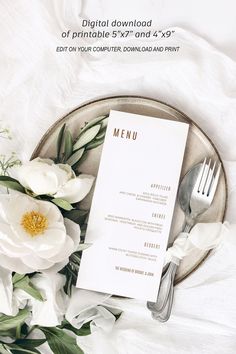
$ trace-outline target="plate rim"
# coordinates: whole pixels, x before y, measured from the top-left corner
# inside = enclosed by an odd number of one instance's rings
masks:
[[[213,141],[195,121],[182,111],[174,106],[163,101],[155,98],[139,95],[127,95],[115,95],[103,96],[99,98],[89,100],[77,106],[73,109],[64,115],[59,118],[48,128],[39,141],[31,154],[30,159],[31,160],[39,156],[39,152],[40,148],[45,142],[49,135],[55,131],[63,122],[67,120],[68,116],[72,114],[78,110],[86,107],[93,104],[103,101],[115,99],[139,99],[151,101],[155,102],[170,108],[177,112],[186,119],[189,123],[197,128],[206,138],[212,146],[222,166],[222,171],[224,176],[225,184],[225,202],[223,214],[222,218],[222,222],[224,221],[228,205],[228,185],[226,173],[223,161]],[[192,268],[182,276],[177,279],[173,284],[177,284],[181,282],[198,269],[206,260],[209,256],[213,250],[209,250],[196,266]]]

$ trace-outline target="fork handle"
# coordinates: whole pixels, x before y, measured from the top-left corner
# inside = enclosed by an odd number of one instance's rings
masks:
[[[170,316],[173,301],[174,285],[174,281],[176,273],[178,266],[178,260],[175,264],[175,262],[171,262],[166,266],[165,271],[162,276],[159,288],[157,299],[155,303],[151,302],[147,302],[147,306],[150,311],[152,311],[152,314],[153,318],[160,319],[158,316],[159,316],[162,311],[166,308],[167,304],[168,301],[169,303],[168,318],[167,317],[166,322]],[[192,227],[193,219],[188,218],[190,219],[186,219],[185,226],[184,224],[183,232],[188,232],[190,231]],[[156,316],[153,315],[156,314]]]
[[[158,311],[152,312],[152,316],[162,322],[167,322],[170,317],[171,312],[173,303],[174,293],[174,281],[178,265],[172,262],[171,262],[169,267],[167,271],[168,272],[168,276],[164,279],[162,286],[165,286],[164,282],[166,282],[167,290],[165,298],[163,300],[161,309]]]
[[[168,296],[168,300],[165,306],[162,311],[163,312],[152,312],[152,318],[161,322],[167,322],[170,317],[172,307],[174,292],[174,287],[173,285],[170,289],[169,295]]]
[[[155,303],[151,302],[147,302],[147,306],[150,311],[152,311],[152,316],[154,312],[155,313],[157,314],[162,312],[166,306],[169,296],[172,290],[175,276],[178,267],[176,263],[172,262],[170,262],[164,274],[161,279],[158,295],[157,299]]]

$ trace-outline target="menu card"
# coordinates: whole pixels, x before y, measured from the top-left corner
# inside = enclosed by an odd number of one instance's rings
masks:
[[[89,219],[85,242],[93,244],[83,252],[77,283],[77,287],[90,290],[150,301],[156,301],[173,213],[188,131],[188,124],[169,120],[115,111],[111,111],[108,124]]]

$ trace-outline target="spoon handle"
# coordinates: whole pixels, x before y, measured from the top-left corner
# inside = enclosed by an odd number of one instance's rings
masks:
[[[170,316],[172,307],[174,291],[174,281],[178,266],[179,262],[177,259],[175,263],[171,261],[165,268],[165,271],[162,276],[159,288],[157,299],[155,303],[151,302],[147,302],[147,306],[150,311],[152,311],[152,317],[161,321],[164,322],[168,320]],[[192,223],[186,222],[183,229],[183,232],[190,232],[192,225]]]

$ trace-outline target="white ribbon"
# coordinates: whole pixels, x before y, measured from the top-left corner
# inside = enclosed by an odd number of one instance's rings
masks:
[[[194,249],[198,249],[206,251],[212,249],[216,248],[221,242],[223,238],[228,231],[228,228],[226,223],[223,224],[219,222],[217,223],[199,223],[195,225],[189,233],[181,232],[174,242],[172,247],[168,248],[166,253],[164,265],[171,261],[177,264]]]

